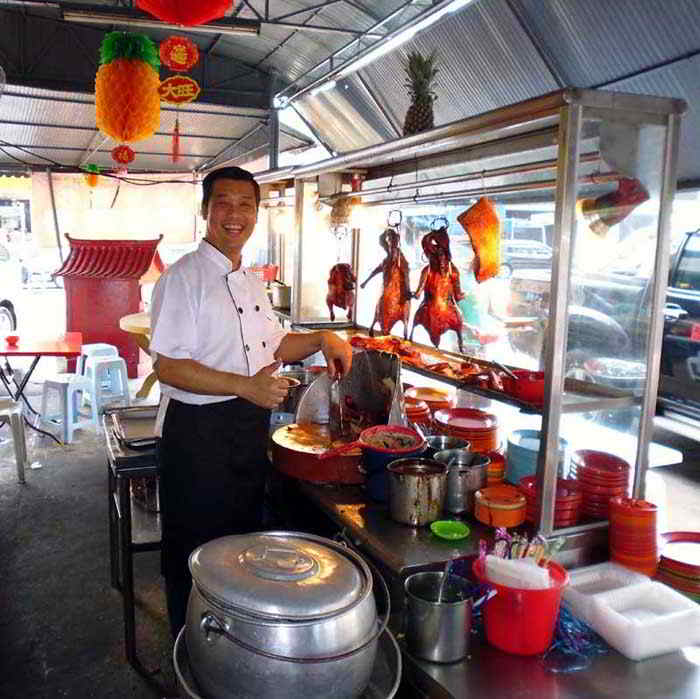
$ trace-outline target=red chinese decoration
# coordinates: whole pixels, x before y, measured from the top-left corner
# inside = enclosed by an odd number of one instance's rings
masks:
[[[232,4],[232,0],[173,0],[136,0],[136,6],[140,9],[167,23],[188,26],[193,26],[206,23],[224,16]]]
[[[161,63],[176,72],[184,72],[188,71],[198,62],[199,56],[199,51],[197,46],[189,38],[178,36],[171,36],[160,43],[159,52]]]
[[[120,145],[111,150],[111,154],[114,161],[124,166],[130,163],[134,160],[135,156],[133,149],[126,145]]]
[[[180,158],[180,142],[179,123],[179,119],[177,116],[172,135],[171,162],[175,163],[178,162]]]
[[[200,92],[199,84],[193,79],[187,76],[180,75],[176,75],[168,78],[160,83],[158,90],[161,100],[165,102],[178,105],[190,102],[196,99]]]

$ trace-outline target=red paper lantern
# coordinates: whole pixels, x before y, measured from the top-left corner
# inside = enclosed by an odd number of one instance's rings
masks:
[[[111,151],[112,159],[121,165],[126,165],[133,161],[135,157],[135,153],[129,146],[125,145],[121,145],[116,147]]]
[[[199,54],[198,47],[189,38],[178,36],[172,36],[160,43],[159,52],[161,63],[176,72],[185,72],[190,70],[197,62],[199,58]]]
[[[173,0],[136,0],[136,6],[140,9],[167,23],[188,26],[193,26],[206,23],[224,16],[232,4],[232,0]]]

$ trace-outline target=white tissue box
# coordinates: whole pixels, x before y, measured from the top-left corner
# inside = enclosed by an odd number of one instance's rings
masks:
[[[550,577],[548,568],[539,567],[533,558],[513,559],[504,559],[491,555],[486,555],[486,577],[490,582],[508,587],[519,589],[542,589],[550,587]]]

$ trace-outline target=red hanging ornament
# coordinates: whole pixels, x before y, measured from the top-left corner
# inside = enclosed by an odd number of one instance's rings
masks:
[[[188,26],[193,26],[206,23],[224,16],[232,4],[232,0],[198,0],[194,2],[190,0],[136,0],[136,6],[140,9],[167,23]]]
[[[176,120],[172,135],[171,161],[174,163],[178,162],[180,159],[180,144],[179,121],[179,117],[176,116]]]
[[[199,56],[199,51],[197,46],[190,39],[180,36],[171,36],[160,43],[159,52],[161,63],[176,72],[184,72],[188,71],[198,62]]]
[[[112,159],[120,165],[125,166],[132,162],[135,157],[134,151],[128,146],[122,144],[112,149],[111,153]]]

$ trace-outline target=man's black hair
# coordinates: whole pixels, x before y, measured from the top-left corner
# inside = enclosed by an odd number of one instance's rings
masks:
[[[255,191],[256,206],[260,205],[260,187],[252,173],[244,169],[237,167],[225,167],[213,171],[207,174],[202,182],[203,192],[202,208],[206,209],[212,192],[215,181],[219,179],[228,179],[242,181],[248,181],[252,183]]]

